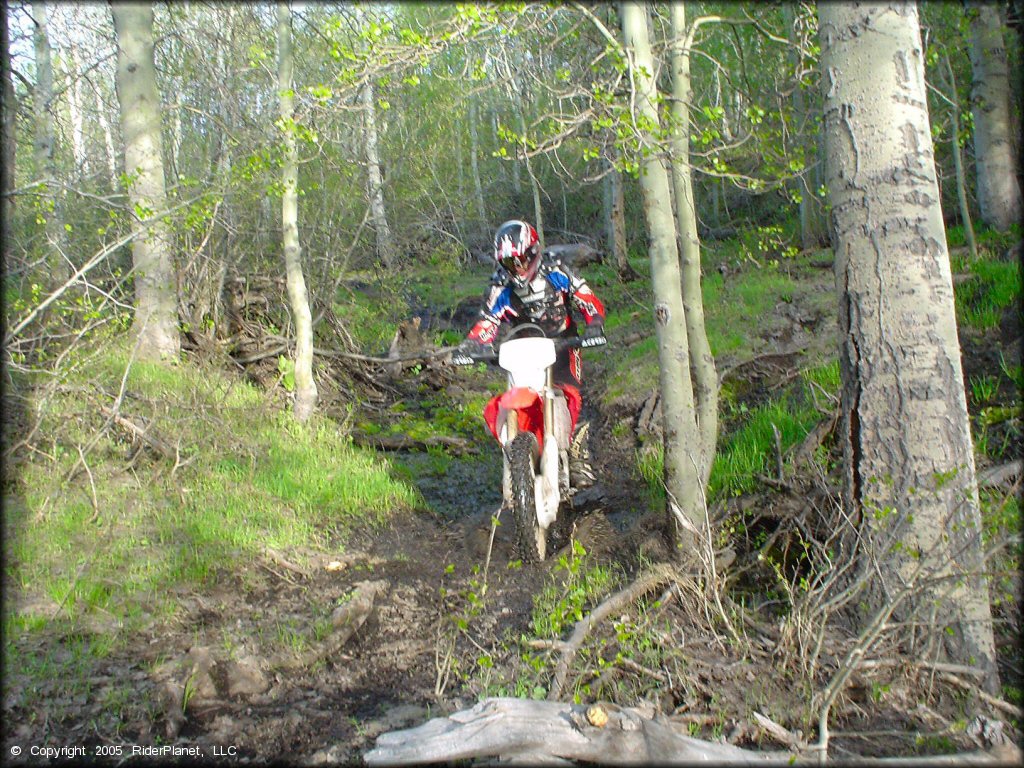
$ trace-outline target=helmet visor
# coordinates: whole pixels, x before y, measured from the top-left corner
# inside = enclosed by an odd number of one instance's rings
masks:
[[[499,262],[504,269],[513,274],[520,274],[526,271],[528,266],[528,262],[526,258],[513,254],[507,254],[499,257]]]

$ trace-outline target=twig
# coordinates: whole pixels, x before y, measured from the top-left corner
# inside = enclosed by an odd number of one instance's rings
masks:
[[[781,436],[777,427],[773,421],[771,424],[774,440],[776,455],[776,478],[779,483],[782,483],[784,479],[784,473],[783,458]]]
[[[669,566],[662,564],[646,574],[638,578],[629,586],[608,598],[593,611],[577,623],[570,637],[561,649],[561,656],[556,667],[552,684],[547,697],[549,701],[557,701],[563,690],[571,662],[592,628],[604,620],[611,614],[621,610],[649,591],[662,586],[674,578],[673,572]]]
[[[619,664],[637,673],[651,677],[664,684],[668,684],[668,677],[663,673],[644,666],[636,662],[629,658],[624,657],[618,660]]]
[[[91,493],[91,497],[94,513],[87,522],[87,525],[91,524],[97,520],[99,515],[99,509],[96,489],[93,476],[85,458],[85,456],[80,445],[77,447],[79,454],[81,463],[86,471],[89,480]]]
[[[499,523],[499,519],[504,505],[499,505],[498,509],[491,517],[491,529],[490,534],[483,572],[483,582],[482,592],[486,596],[488,572],[496,533]]]
[[[303,568],[292,563],[286,559],[280,554],[269,547],[265,547],[264,552],[268,558],[278,565],[298,575],[305,577],[307,574]]]
[[[813,749],[818,752],[818,762],[822,765],[826,762],[829,738],[828,719],[831,708],[849,677],[857,666],[859,660],[886,626],[886,621],[915,586],[913,576],[908,583],[890,602],[879,609],[858,638],[824,692],[822,705],[819,712],[818,727],[819,725],[818,740]]]
[[[754,719],[761,728],[771,735],[778,741],[788,747],[792,748],[800,745],[801,741],[797,736],[784,727],[759,712],[755,711],[752,714]]]
[[[1018,706],[1006,701],[993,696],[987,693],[976,685],[950,672],[939,672],[939,678],[947,681],[976,694],[984,701],[993,707],[1019,720],[1024,718],[1024,711]]]

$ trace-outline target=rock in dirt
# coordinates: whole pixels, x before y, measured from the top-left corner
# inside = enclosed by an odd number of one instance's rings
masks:
[[[194,700],[207,700],[217,698],[218,692],[211,672],[216,662],[209,648],[201,646],[197,646],[190,649],[187,657],[185,685],[191,690],[190,702]]]
[[[260,667],[259,660],[250,656],[236,660],[229,661],[224,664],[228,695],[232,697],[257,695],[266,691],[269,687],[269,682]]]

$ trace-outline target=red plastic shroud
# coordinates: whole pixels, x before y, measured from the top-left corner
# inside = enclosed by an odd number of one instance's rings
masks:
[[[492,398],[484,408],[483,415],[488,427],[495,438],[499,439],[497,419],[500,409],[516,411],[519,431],[532,431],[537,438],[538,446],[543,446],[544,433],[543,414],[543,401],[538,392],[524,387],[516,387]],[[570,432],[574,431],[582,403],[582,398],[578,389],[572,385],[555,384],[564,393],[569,411],[571,423]]]

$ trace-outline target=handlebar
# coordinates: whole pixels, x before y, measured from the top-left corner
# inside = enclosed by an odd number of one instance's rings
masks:
[[[457,347],[452,350],[451,362],[455,365],[470,365],[480,362],[498,361],[498,351],[494,347],[482,347],[478,350],[462,351]],[[603,335],[590,337],[580,336],[564,338],[558,337],[552,339],[557,351],[573,348],[589,348],[607,345],[607,338]]]

